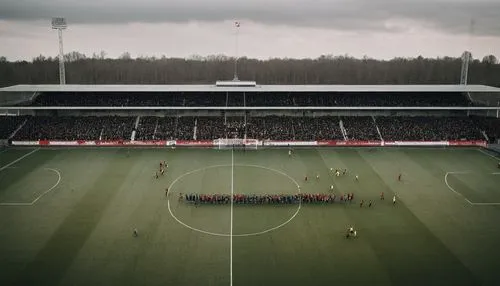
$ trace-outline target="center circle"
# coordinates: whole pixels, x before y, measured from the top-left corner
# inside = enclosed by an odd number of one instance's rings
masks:
[[[228,237],[230,236],[237,237],[254,236],[264,234],[278,229],[284,226],[293,220],[298,214],[301,208],[301,204],[300,201],[295,211],[288,219],[277,225],[257,232],[239,233],[233,234],[218,232],[213,232],[194,227],[184,222],[175,215],[171,209],[170,194],[179,181],[190,175],[211,169],[232,167],[233,168],[249,168],[265,170],[273,172],[273,173],[285,178],[295,186],[297,193],[300,193],[300,187],[296,180],[284,172],[268,167],[257,165],[244,165],[236,164],[234,165],[228,164],[226,165],[214,165],[190,171],[176,178],[168,187],[167,202],[168,211],[175,220],[182,225],[194,231],[210,235],[217,236]],[[238,188],[234,188],[234,194],[238,193]],[[229,179],[226,178],[227,183],[231,183]],[[240,207],[239,205],[234,205],[233,208]],[[263,206],[259,205],[254,207],[258,208]]]

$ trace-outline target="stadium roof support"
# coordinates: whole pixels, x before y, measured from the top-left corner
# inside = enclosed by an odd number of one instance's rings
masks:
[[[367,92],[385,92],[389,93],[394,92],[414,92],[418,93],[427,92],[446,92],[455,93],[459,92],[482,93],[500,93],[500,88],[482,85],[463,85],[457,84],[455,85],[272,85],[238,86],[198,85],[17,85],[8,87],[0,88],[0,93],[10,92],[21,93],[50,92],[118,92],[122,93],[145,92],[290,92],[313,92],[317,93],[326,92],[354,92],[358,93]]]

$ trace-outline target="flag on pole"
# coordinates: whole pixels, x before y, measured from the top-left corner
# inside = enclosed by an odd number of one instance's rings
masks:
[[[240,22],[236,21],[235,24],[235,25],[238,29],[240,26]]]

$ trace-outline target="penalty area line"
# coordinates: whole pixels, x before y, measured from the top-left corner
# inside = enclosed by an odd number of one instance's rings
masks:
[[[469,171],[463,171],[461,172],[446,172],[445,177],[444,175],[444,180],[447,187],[450,190],[457,195],[461,197],[468,203],[471,205],[473,205],[473,203],[463,195],[452,188],[448,182],[448,175],[451,174],[466,174],[471,172]]]
[[[41,148],[37,148],[28,153],[11,162],[4,166],[0,168],[0,171],[4,171],[3,170],[8,168],[12,165],[18,162],[34,153],[40,149]]]
[[[494,202],[492,203],[472,203],[472,205],[485,206],[495,206],[500,205],[500,202]]]
[[[62,178],[61,174],[58,170],[50,168],[46,168],[44,169],[49,170],[56,173],[58,175],[58,179],[56,183],[50,188],[41,194],[37,197],[31,202],[30,203],[16,202],[10,202],[0,203],[0,206],[33,206],[37,201],[50,192],[56,188],[59,184]]]
[[[450,185],[447,178],[449,174],[468,174],[472,172],[470,171],[461,171],[459,172],[447,172],[444,177],[444,179],[445,183],[449,190],[460,196],[468,203],[473,206],[496,206],[500,205],[500,202],[488,202],[480,203],[472,202],[467,198],[465,196],[458,192],[452,187]],[[500,175],[500,171],[499,173],[492,173],[492,175]]]

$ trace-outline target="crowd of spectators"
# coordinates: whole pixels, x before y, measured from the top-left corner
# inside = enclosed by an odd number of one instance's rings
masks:
[[[146,138],[152,138],[155,140],[171,140],[175,138],[176,132],[176,128],[177,118],[175,117],[160,117],[162,118],[157,118],[156,125],[153,127],[153,132],[149,134],[150,136],[146,137],[141,135],[141,139]],[[190,124],[191,128],[195,125],[194,124]],[[156,129],[155,133],[154,129]]]
[[[184,102],[184,96],[181,94],[169,94],[169,95],[158,93],[86,93],[42,93],[35,98],[31,105],[40,106],[111,106],[115,107],[124,106],[182,106]]]
[[[14,140],[95,140],[99,139],[103,125],[107,118],[89,117],[64,117],[42,116],[35,117],[30,117],[22,128],[14,135]]]
[[[224,138],[225,132],[224,118],[220,117],[198,117],[196,121],[197,121],[196,126],[196,138],[199,140],[211,140],[220,138]]]
[[[491,142],[495,142],[496,140],[500,140],[500,118],[488,117],[481,117],[476,116],[472,117],[473,121],[478,125],[480,129],[486,133],[490,141]]]
[[[73,117],[38,116],[29,118],[26,123],[14,136],[14,140],[111,140],[130,139],[131,133],[133,128],[135,117],[126,117],[110,116],[96,117],[92,116],[86,117]]]
[[[0,116],[0,139],[8,139],[13,133],[27,118],[28,117],[22,116]]]
[[[160,118],[152,116],[149,116],[145,117],[141,117],[137,128],[136,131],[135,139],[138,140],[155,140],[156,138],[157,127],[159,119]]]
[[[293,117],[292,119],[293,123],[292,124],[294,132],[294,140],[306,141],[325,140],[342,140],[344,139],[339,125],[339,121],[338,117]]]
[[[342,118],[342,121],[347,134],[347,140],[359,140],[363,141],[363,140],[367,141],[372,140],[381,140],[375,124],[374,119],[375,118],[362,116],[358,117],[346,117]]]
[[[196,118],[194,117],[177,117],[177,121],[175,129],[176,131],[174,137],[174,138],[182,140],[193,140],[194,138],[194,128],[196,120]]]
[[[244,117],[228,117],[226,118],[225,127],[225,137],[230,138],[244,138],[246,129],[245,121]]]
[[[293,126],[293,122],[291,117],[279,116],[268,116],[266,117],[253,117],[249,119],[247,117],[247,138],[257,139],[264,140],[268,139],[271,140],[293,140],[294,136]]]
[[[465,96],[459,93],[374,93],[368,92],[366,93],[333,93],[335,94],[324,93],[312,95],[306,94],[300,94],[294,95],[293,99],[294,105],[299,106],[383,106],[392,107],[415,106],[425,107],[430,106],[469,106],[470,102]]]
[[[112,117],[107,117],[103,123],[103,127],[101,137],[100,135],[100,140],[111,140],[130,139],[132,131],[134,128],[136,117],[124,117],[114,116]]]
[[[403,106],[468,106],[472,104],[467,97],[459,93],[374,93],[370,92],[362,93],[270,93],[263,92],[231,93],[209,92],[205,93],[172,93],[43,93],[39,95],[29,104],[37,106],[168,106],[186,106],[190,107],[197,106],[323,106],[327,107],[334,106],[386,106],[390,107]]]
[[[477,125],[468,117],[376,117],[376,123],[379,128],[384,140],[393,141],[399,141],[403,140],[414,141],[432,141],[457,140],[470,139],[468,140],[484,139]]]
[[[291,116],[276,116],[250,117],[230,117],[217,116],[213,117],[141,117],[136,132],[135,140],[211,140],[221,138],[247,138],[263,140],[289,140],[304,141],[327,140],[380,140],[379,129],[383,139],[387,141],[428,141],[485,139],[481,131],[485,130],[488,135],[494,138],[500,138],[500,120],[493,118],[448,117],[426,116],[405,117],[399,116],[375,117],[341,117],[323,116],[319,117]],[[101,116],[74,117],[70,116],[0,117],[0,134],[6,138],[26,120],[24,126],[18,130],[13,140],[130,140],[137,117]],[[345,133],[341,131],[344,126]]]

